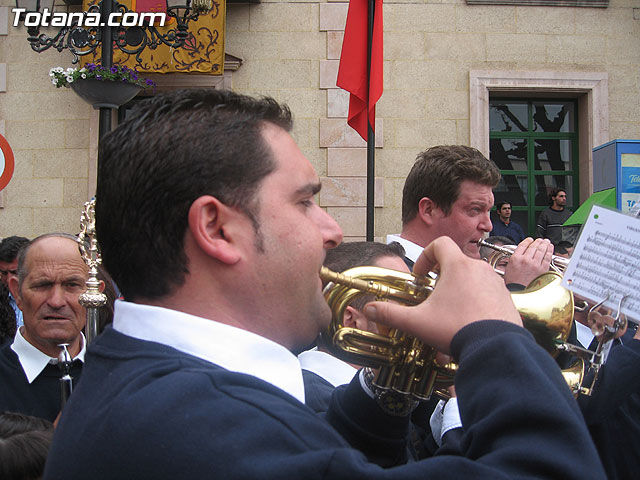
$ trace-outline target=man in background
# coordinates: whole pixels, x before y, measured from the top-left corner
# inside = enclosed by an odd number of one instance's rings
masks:
[[[60,378],[63,373],[58,364],[62,344],[67,344],[70,356],[74,361],[69,375],[77,381],[81,373],[85,350],[85,342],[82,330],[86,322],[86,310],[78,303],[78,297],[85,289],[85,283],[88,277],[88,268],[81,257],[74,235],[53,233],[40,236],[33,240],[19,252],[17,263],[17,274],[9,277],[9,287],[24,315],[24,325],[17,330],[13,343],[6,343],[0,351],[0,383],[3,387],[0,391],[0,410],[11,411],[44,418],[53,422],[61,409],[61,393]]]
[[[555,246],[563,240],[562,235],[564,222],[573,214],[566,208],[567,196],[565,190],[560,188],[553,188],[550,193],[550,206],[541,212],[538,218],[537,227],[537,238],[548,238]]]
[[[28,238],[17,236],[11,236],[3,239],[0,243],[0,281],[8,288],[8,280],[11,275],[17,275],[17,258],[19,250],[29,242]],[[17,306],[15,299],[10,292],[8,293],[9,302],[15,313],[16,326],[19,327],[23,324],[23,318],[21,310]]]
[[[327,338],[326,332],[322,332],[318,339],[317,348],[303,352],[298,357],[302,366],[305,385],[306,403],[317,412],[325,412],[328,408],[333,389],[350,382],[360,365],[350,364],[334,356],[336,347],[331,345],[332,338]],[[395,241],[389,244],[362,241],[343,243],[337,247],[328,251],[324,265],[332,271],[341,272],[355,267],[372,266],[410,273],[404,261],[405,253],[401,245]],[[417,405],[411,414],[412,426],[410,430],[409,455],[414,459],[424,458],[433,454],[442,443],[442,437],[448,432],[449,445],[459,439],[449,432],[460,425],[457,416],[452,421],[450,412],[454,407],[455,401],[449,402],[435,413],[438,423],[432,434],[430,424],[435,425],[435,419],[430,423],[430,419],[439,400],[435,394],[428,400]],[[382,335],[388,335],[388,328],[369,321],[362,312],[365,305],[375,300],[375,296],[364,293],[353,298],[345,308],[341,322],[342,326]]]
[[[331,339],[327,338],[325,331],[318,338],[316,348],[302,352],[298,357],[302,368],[305,383],[306,403],[317,412],[326,412],[334,388],[349,383],[360,366],[351,364],[337,358],[331,352]],[[334,249],[328,250],[324,265],[331,270],[337,272],[360,266],[375,266],[408,273],[409,271],[404,261],[405,251],[399,243],[388,244],[361,241],[343,243]],[[372,295],[362,294],[353,299],[345,309],[341,322],[344,327],[379,333],[379,325],[369,322],[362,312],[364,306],[376,298]],[[380,327],[386,332],[386,328]]]
[[[492,222],[493,228],[489,236],[503,236],[508,237],[512,240],[512,244],[516,245],[523,241],[525,237],[522,227],[518,223],[511,220],[512,212],[512,207],[510,202],[498,202],[496,209],[498,217],[495,222]]]

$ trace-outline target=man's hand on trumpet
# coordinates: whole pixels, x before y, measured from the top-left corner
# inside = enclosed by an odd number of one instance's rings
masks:
[[[504,280],[505,284],[518,284],[526,286],[538,276],[549,271],[554,249],[553,244],[547,239],[538,239],[534,240],[529,237],[523,240],[517,247],[515,251],[511,256],[505,270]]]
[[[451,340],[456,333],[464,327],[474,322],[487,319],[494,319],[522,325],[520,316],[503,281],[486,262],[467,257],[449,237],[440,237],[427,246],[414,265],[413,273],[424,276],[437,265],[440,273],[434,292],[421,304],[409,307],[387,302],[372,302],[366,305],[363,312],[369,320],[383,323],[415,336],[427,344],[444,353],[449,353]]]

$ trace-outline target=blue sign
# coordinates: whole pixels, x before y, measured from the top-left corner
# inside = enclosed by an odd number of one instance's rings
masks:
[[[631,193],[640,193],[640,167],[622,167],[621,172],[621,188],[622,192]]]

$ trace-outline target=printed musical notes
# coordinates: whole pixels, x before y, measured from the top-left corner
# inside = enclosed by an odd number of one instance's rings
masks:
[[[622,313],[626,314],[629,320],[640,323],[640,219],[612,210],[594,204],[583,227],[571,260],[564,274],[563,285],[575,293],[594,303],[602,302],[609,294],[609,298],[604,305],[617,311],[619,302],[622,296],[626,296],[622,303]]]

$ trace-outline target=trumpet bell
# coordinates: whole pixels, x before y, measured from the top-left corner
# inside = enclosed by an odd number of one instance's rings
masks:
[[[574,312],[574,300],[572,292],[561,286],[562,276],[555,272],[548,272],[539,276],[530,283],[524,291],[511,293],[512,299],[523,321],[523,325],[534,337],[537,343],[555,357],[559,352],[558,345],[565,343],[570,333]]]
[[[582,386],[585,372],[585,363],[583,359],[580,358],[568,368],[562,370],[562,374],[566,382],[569,386],[574,395],[582,394],[589,395],[590,391]]]

